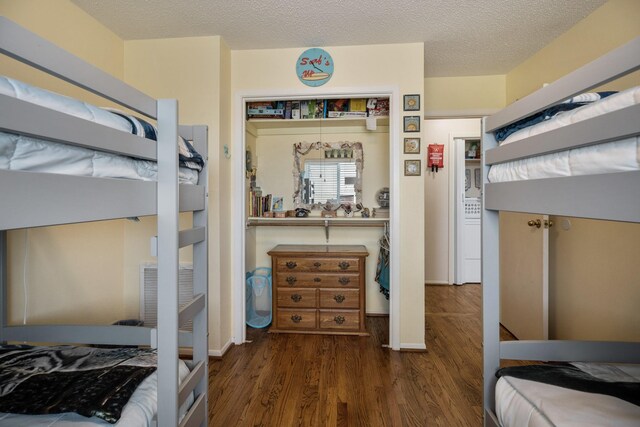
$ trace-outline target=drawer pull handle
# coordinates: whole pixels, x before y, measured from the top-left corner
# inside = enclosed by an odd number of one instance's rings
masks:
[[[336,316],[335,318],[334,316],[334,321],[338,324],[340,325],[344,323],[345,319],[344,316]]]
[[[296,303],[301,301],[302,300],[302,296],[298,294],[292,294],[290,298]]]
[[[297,280],[298,279],[294,276],[289,276],[286,278],[286,282],[290,285],[293,285]]]
[[[338,265],[340,269],[345,270],[349,268],[350,267],[350,263],[345,261],[343,261],[338,264]]]
[[[341,303],[345,300],[345,296],[343,295],[337,294],[339,295],[335,295],[333,298],[337,303]]]
[[[319,268],[322,264],[320,262],[316,262],[312,265],[314,265],[314,267]]]
[[[297,267],[297,263],[294,261],[289,261],[287,262],[286,263],[286,267],[290,269],[295,269],[293,268]]]
[[[316,277],[312,280],[314,280],[314,282],[321,282],[322,279],[320,277]]]
[[[350,278],[346,277],[340,277],[338,281],[342,286],[346,285],[350,283]]]
[[[300,322],[302,319],[303,318],[299,315],[296,314],[291,316],[291,320],[295,323],[300,323]]]

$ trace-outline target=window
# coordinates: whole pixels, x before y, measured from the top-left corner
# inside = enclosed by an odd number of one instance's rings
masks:
[[[303,183],[303,199],[305,203],[319,203],[323,204],[329,201],[334,204],[351,203],[355,203],[355,195],[356,165],[354,161],[305,160]]]

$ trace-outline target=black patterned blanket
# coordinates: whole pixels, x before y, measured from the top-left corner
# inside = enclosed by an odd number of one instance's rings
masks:
[[[104,349],[85,347],[62,346],[50,347],[37,347],[22,345],[0,346],[0,412],[37,415],[74,412],[87,417],[95,416],[111,423],[117,422],[124,407],[135,390],[144,379],[156,370],[156,351],[133,348]]]

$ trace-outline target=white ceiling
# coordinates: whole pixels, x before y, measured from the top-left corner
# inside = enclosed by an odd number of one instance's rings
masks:
[[[125,40],[195,36],[221,35],[231,49],[254,49],[422,42],[425,47],[425,77],[505,74],[602,5],[606,0],[326,0],[308,3],[280,0],[72,0],[80,7]]]

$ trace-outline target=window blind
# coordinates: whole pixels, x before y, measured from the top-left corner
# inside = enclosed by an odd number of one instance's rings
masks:
[[[355,203],[355,191],[356,169],[355,162],[346,162],[319,160],[305,160],[305,177],[308,178],[313,187],[310,195],[311,203],[320,203],[324,204],[328,201],[339,204],[348,202]]]

